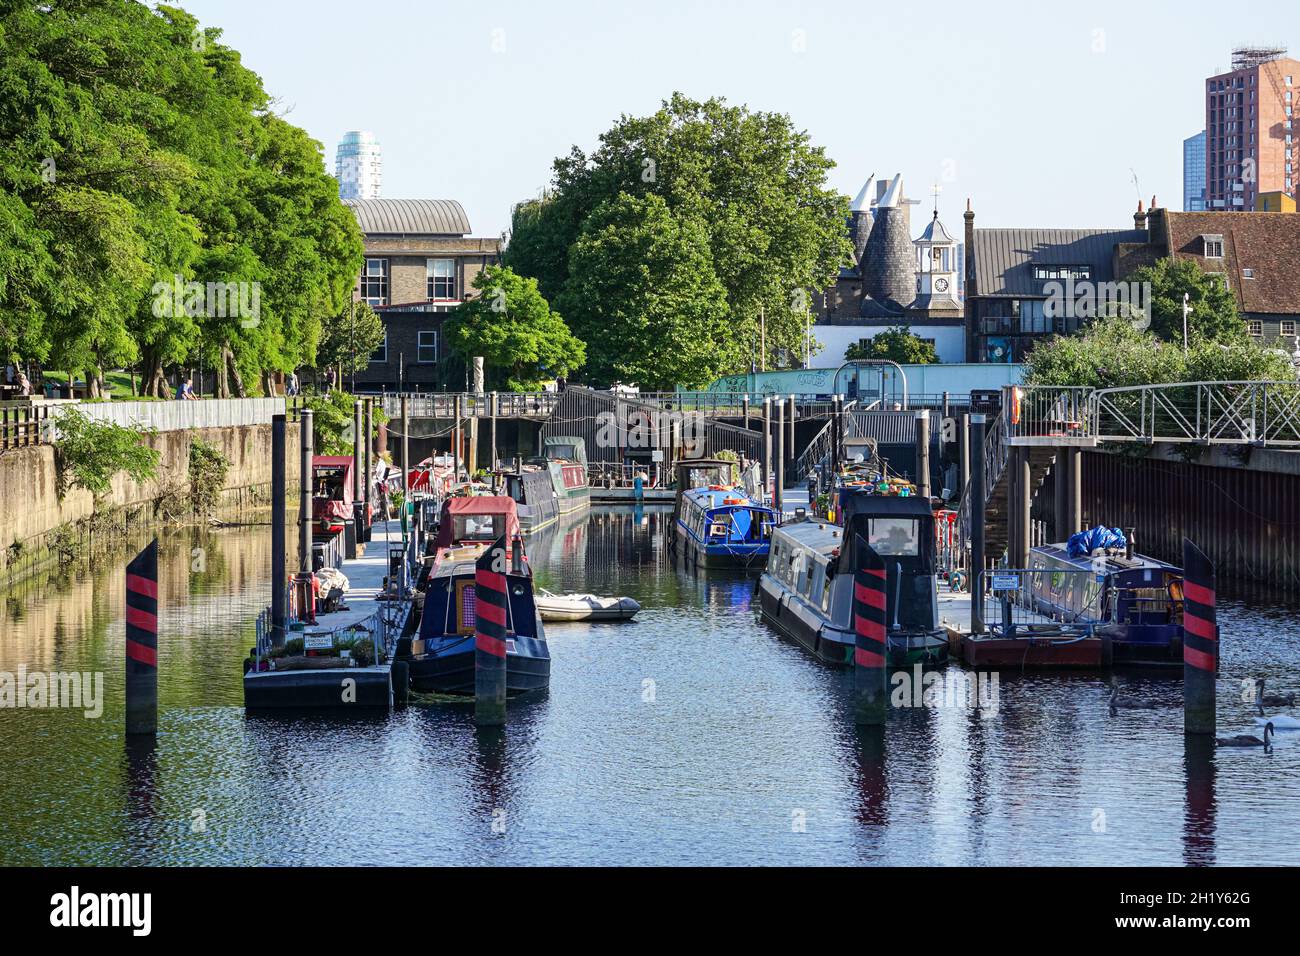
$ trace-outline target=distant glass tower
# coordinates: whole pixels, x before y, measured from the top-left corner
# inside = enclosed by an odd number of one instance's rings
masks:
[[[1183,141],[1183,212],[1206,211],[1206,133],[1203,131]]]
[[[346,133],[336,149],[336,176],[339,186],[340,199],[380,199],[382,187],[382,165],[381,148],[373,133],[366,131],[351,131]]]

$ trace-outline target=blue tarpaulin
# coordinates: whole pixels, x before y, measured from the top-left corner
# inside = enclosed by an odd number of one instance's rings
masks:
[[[1128,546],[1126,538],[1120,528],[1109,528],[1099,525],[1091,529],[1075,533],[1069,539],[1067,545],[1067,551],[1070,557],[1087,556],[1098,548],[1117,549],[1124,549]]]

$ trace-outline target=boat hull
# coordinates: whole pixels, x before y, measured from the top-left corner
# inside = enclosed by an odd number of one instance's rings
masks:
[[[421,693],[435,693],[472,696],[475,691],[475,645],[473,635],[447,641],[434,650],[412,656],[408,662],[411,689]],[[514,696],[544,690],[549,686],[550,658],[545,641],[512,637],[507,640],[506,668],[507,694]]]

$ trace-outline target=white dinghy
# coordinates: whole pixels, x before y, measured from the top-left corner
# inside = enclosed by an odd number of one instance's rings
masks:
[[[535,597],[535,603],[543,621],[548,622],[599,621],[630,620],[641,608],[640,603],[629,597],[607,597],[591,594],[556,594],[539,588]]]

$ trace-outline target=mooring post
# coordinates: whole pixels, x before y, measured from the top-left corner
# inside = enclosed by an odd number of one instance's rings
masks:
[[[958,425],[958,436],[959,472],[960,486],[957,493],[959,497],[964,494],[969,484],[971,476],[970,437],[970,412],[961,413]]]
[[[1219,644],[1216,617],[1216,578],[1214,565],[1204,553],[1188,539],[1184,539],[1183,547],[1184,591],[1183,636],[1184,676],[1184,722],[1186,734],[1214,734],[1216,730],[1216,682]]]
[[[776,402],[775,446],[774,455],[775,481],[774,506],[778,513],[778,522],[783,511],[785,475],[785,451],[784,447],[785,427],[784,419],[785,405],[779,398]]]
[[[771,401],[770,397],[764,397],[763,402],[762,418],[763,422],[763,458],[762,477],[764,492],[766,494],[772,491],[772,464]],[[774,493],[771,500],[775,501]]]
[[[983,610],[983,593],[985,584],[982,575],[985,565],[986,478],[985,445],[985,414],[973,412],[970,416],[970,445],[971,473],[968,493],[969,497],[970,540],[971,550],[969,573],[971,608],[971,629],[973,634],[984,633]]]
[[[272,420],[272,523],[271,536],[272,548],[271,647],[281,647],[285,643],[287,626],[286,600],[287,594],[287,501],[287,417],[283,414],[276,414]]]
[[[1066,542],[1075,529],[1070,529],[1067,504],[1068,498],[1068,483],[1066,477],[1067,448],[1056,448],[1055,456],[1052,467],[1053,491],[1053,531],[1054,539],[1059,542]]]
[[[498,393],[494,391],[488,395],[488,403],[490,430],[490,460],[489,467],[495,472],[497,465],[498,454],[497,441],[497,421]]]
[[[919,496],[928,499],[931,495],[930,453],[930,414],[928,410],[923,409],[916,412],[915,419],[915,448],[917,488]]]
[[[406,508],[406,500],[411,494],[411,406],[407,400],[406,395],[402,395],[402,448],[402,454],[399,459],[402,464],[402,506]]]
[[[313,410],[303,408],[300,418],[300,500],[299,525],[299,558],[298,567],[300,573],[310,575],[313,570],[312,563],[312,486],[313,482],[312,467],[314,437],[313,432]]]
[[[1029,449],[1022,446],[1019,450],[1017,481],[1017,530],[1015,566],[1021,568],[1027,567],[1032,538],[1032,463]]]
[[[745,393],[742,398],[742,403],[744,428],[748,430],[749,428],[750,412],[750,401],[749,394]]]
[[[155,735],[157,730],[157,693],[158,543],[156,538],[134,558],[126,567],[125,584],[125,731],[127,735]]]
[[[855,722],[860,725],[880,725],[886,722],[888,703],[886,665],[887,572],[884,559],[872,549],[861,535],[854,535],[854,578],[853,617],[855,638],[854,661],[854,680],[856,697]]]
[[[786,438],[786,455],[791,469],[794,465],[796,442],[795,433],[796,397],[792,394],[787,398],[787,426],[788,430]],[[795,475],[794,479],[798,482],[803,476]]]
[[[1084,526],[1082,503],[1082,450],[1076,446],[1067,450],[1069,454],[1068,473],[1068,497],[1067,501],[1070,533],[1082,530]]]
[[[507,664],[506,655],[507,586],[505,578],[507,538],[503,533],[476,563],[475,586],[475,723],[479,726],[494,726],[504,724],[506,719]]]
[[[354,400],[353,419],[353,498],[355,503],[361,501],[365,484],[362,472],[363,468],[363,439],[364,423],[363,402],[359,399]]]
[[[372,499],[374,468],[373,460],[375,439],[374,424],[374,398],[367,397],[365,403],[363,477],[363,498],[365,521],[363,540],[367,542],[371,540],[371,527],[374,509]]]

